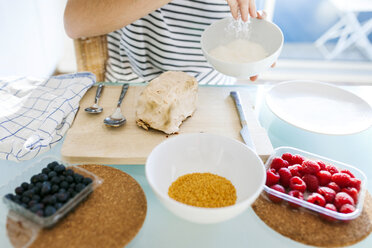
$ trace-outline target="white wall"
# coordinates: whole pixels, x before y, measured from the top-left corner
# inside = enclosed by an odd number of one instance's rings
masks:
[[[0,0],[0,76],[8,76],[19,75],[43,77],[51,75],[54,71],[59,61],[62,57],[64,53],[64,41],[65,37],[63,23],[63,12],[66,0]]]

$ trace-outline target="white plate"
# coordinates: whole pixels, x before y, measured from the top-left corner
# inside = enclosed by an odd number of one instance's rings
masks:
[[[358,96],[350,92],[329,84],[313,81],[298,81],[285,82],[273,87],[266,95],[266,102],[271,111],[281,119],[295,126],[305,130],[323,134],[337,135],[341,135],[357,133],[369,128],[372,124],[372,109],[370,105]]]

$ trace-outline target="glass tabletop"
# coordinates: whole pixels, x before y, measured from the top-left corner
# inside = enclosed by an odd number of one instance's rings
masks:
[[[145,177],[144,165],[110,165],[131,175],[142,187],[146,195],[148,206],[146,220],[141,230],[127,247],[253,247],[308,247],[284,237],[271,229],[257,217],[251,208],[232,220],[218,224],[205,225],[195,224],[182,220],[171,213],[162,205],[153,193],[148,184]],[[251,85],[246,87],[251,91],[257,115],[262,125],[266,129],[274,147],[283,146],[291,146],[347,163],[351,164],[363,170],[368,178],[372,178],[372,128],[358,134],[343,136],[332,136],[310,133],[291,126],[273,115],[265,104],[264,98],[265,92],[272,86],[268,85],[255,86]],[[0,185],[4,185],[10,179],[21,172],[25,167],[44,156],[52,155],[60,157],[61,141],[53,149],[35,159],[19,163],[7,161],[1,161]],[[5,207],[1,201],[0,206],[0,248],[11,247],[7,237],[5,224],[7,212]],[[349,86],[344,88],[353,91],[372,104],[368,96],[372,96],[372,86]],[[352,247],[372,247],[372,237],[371,235]],[[367,187],[370,192],[372,188],[371,182]]]

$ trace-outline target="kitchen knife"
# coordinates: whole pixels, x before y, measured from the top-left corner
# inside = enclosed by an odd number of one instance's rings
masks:
[[[255,151],[255,146],[249,132],[247,123],[246,119],[241,103],[240,95],[239,92],[235,91],[231,91],[230,94],[230,95],[233,99],[236,107],[238,111],[239,116],[242,128],[240,132],[241,135],[246,145]]]

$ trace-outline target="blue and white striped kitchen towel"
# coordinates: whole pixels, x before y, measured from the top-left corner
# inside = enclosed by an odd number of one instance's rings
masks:
[[[87,72],[72,74],[55,76],[45,80],[40,80],[28,78],[8,78],[0,81],[0,159],[12,160],[17,161],[30,159],[48,150],[61,139],[72,123],[79,106],[79,101],[85,93],[95,82],[95,75]]]

